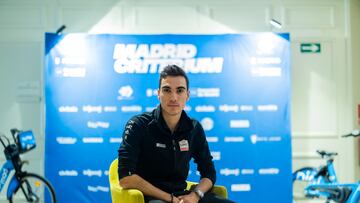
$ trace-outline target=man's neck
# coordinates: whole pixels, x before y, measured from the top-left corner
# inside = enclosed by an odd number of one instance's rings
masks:
[[[172,134],[173,134],[176,129],[180,119],[181,115],[182,114],[178,115],[167,115],[166,113],[162,113],[162,115],[164,119]]]

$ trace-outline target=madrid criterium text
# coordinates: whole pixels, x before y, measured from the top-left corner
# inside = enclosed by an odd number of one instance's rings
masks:
[[[114,60],[114,69],[116,73],[123,74],[127,73],[134,74],[144,74],[151,73],[155,74],[161,72],[163,67],[169,64],[175,64],[184,68],[185,72],[192,73],[221,73],[224,61],[223,57],[196,57],[197,53],[197,49],[195,45],[191,44],[116,44],[114,48],[113,58]]]

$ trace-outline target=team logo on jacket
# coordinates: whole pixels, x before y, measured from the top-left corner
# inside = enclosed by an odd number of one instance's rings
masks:
[[[156,143],[156,147],[161,148],[166,148],[166,145],[161,143]]]
[[[180,151],[189,151],[189,144],[187,140],[181,140],[180,142],[179,140]]]

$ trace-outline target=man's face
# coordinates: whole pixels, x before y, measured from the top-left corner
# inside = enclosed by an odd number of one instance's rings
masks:
[[[168,76],[165,78],[161,79],[161,85],[158,91],[158,97],[160,101],[163,112],[163,114],[171,116],[180,115],[185,106],[186,103],[189,97],[189,92],[186,85],[186,81],[184,77],[180,76]]]

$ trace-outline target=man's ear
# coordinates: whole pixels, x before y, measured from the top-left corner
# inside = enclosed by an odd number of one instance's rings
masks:
[[[187,93],[187,101],[189,101],[190,97],[190,90],[188,90]]]
[[[157,97],[160,101],[160,89],[157,89]]]

